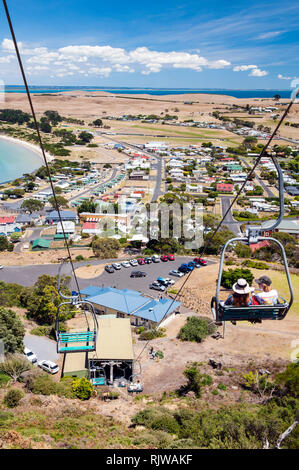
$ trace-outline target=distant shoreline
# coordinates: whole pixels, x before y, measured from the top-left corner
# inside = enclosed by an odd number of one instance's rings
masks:
[[[35,153],[38,154],[42,162],[44,163],[44,159],[40,148],[36,145],[30,143],[26,141],[12,137],[0,134],[0,139],[3,139],[19,145],[23,145],[23,146],[27,147]],[[48,162],[50,162],[55,158],[47,152],[45,154]]]
[[[137,95],[144,94],[158,96],[172,95],[197,94],[227,95],[232,97],[244,99],[257,98],[271,99],[274,95],[279,94],[284,99],[289,98],[291,94],[291,89],[276,90],[274,89],[237,89],[197,88],[164,88],[120,87],[75,86],[33,86],[29,88],[32,94],[50,94],[81,91],[86,92],[104,92],[116,94],[126,94]],[[5,88],[6,93],[26,93],[24,86],[13,85],[6,85]]]

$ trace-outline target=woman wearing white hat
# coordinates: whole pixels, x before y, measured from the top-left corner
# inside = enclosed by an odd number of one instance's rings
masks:
[[[229,296],[227,300],[225,301],[225,305],[231,305],[237,307],[245,307],[255,305],[259,303],[255,298],[250,295],[255,289],[251,288],[246,280],[241,278],[232,286],[233,294]]]

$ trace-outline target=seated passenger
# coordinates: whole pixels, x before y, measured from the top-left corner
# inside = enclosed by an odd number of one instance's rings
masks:
[[[225,301],[225,305],[231,305],[237,307],[245,307],[260,304],[259,300],[251,296],[253,290],[245,279],[241,278],[233,285],[233,294],[229,296],[227,300]]]
[[[255,279],[255,282],[258,284],[259,288],[262,292],[257,293],[255,296],[258,301],[262,304],[270,305],[274,305],[278,303],[278,294],[277,290],[273,289],[270,287],[272,283],[271,279],[267,276],[262,276],[258,279]]]

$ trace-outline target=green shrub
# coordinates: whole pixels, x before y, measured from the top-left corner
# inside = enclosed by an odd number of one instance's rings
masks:
[[[57,392],[56,390],[57,395],[66,397],[67,398],[76,398],[76,394],[74,392],[73,388],[73,384],[74,378],[69,376],[64,376],[57,385]]]
[[[21,390],[16,388],[12,388],[12,389],[8,391],[4,398],[3,402],[7,407],[12,408],[13,408],[19,405],[20,400],[25,396],[24,392]]]
[[[287,394],[297,398],[299,397],[299,362],[294,363],[290,363],[283,372],[276,375],[275,379],[275,383],[284,387]]]
[[[136,327],[135,331],[137,335],[138,334],[141,334],[145,329],[145,327],[143,326],[139,326],[141,327]]]
[[[250,260],[246,260],[242,262],[242,266],[246,266],[250,268],[252,268],[264,270],[268,270],[269,268],[270,267],[266,264],[262,262]]]
[[[164,355],[162,351],[160,350],[159,349],[156,353],[156,356],[161,359],[165,358],[164,357]]]
[[[80,399],[81,400],[87,400],[92,396],[93,390],[93,386],[90,381],[83,377],[84,378],[77,378],[73,380],[72,385],[72,389],[76,397]]]
[[[162,407],[156,408],[157,407],[145,409],[139,412],[133,417],[132,421],[134,424],[145,425],[145,426],[155,430],[165,431],[171,434],[177,434],[179,430],[179,426],[174,417],[170,411]]]
[[[43,374],[41,375],[40,375],[34,380],[32,388],[32,392],[36,394],[48,395],[52,395],[57,394],[58,389],[58,385],[49,374]]]
[[[227,390],[226,384],[225,386],[223,383],[219,383],[217,387],[219,390],[223,390],[223,391]]]
[[[229,271],[223,271],[221,280],[221,284],[224,288],[231,289],[234,283],[240,278],[244,278],[249,283],[250,287],[254,278],[254,277],[252,273],[249,269],[241,268],[231,269],[231,268],[227,270]]]
[[[193,391],[198,399],[201,395],[201,392],[203,387],[211,385],[213,382],[212,377],[207,374],[202,374],[199,370],[198,363],[194,362],[189,366],[185,369],[184,374],[188,381],[186,387],[183,388],[184,392],[189,391]]]
[[[214,395],[219,395],[219,394],[218,390],[214,389],[214,391],[213,389],[211,393]]]
[[[0,372],[0,389],[3,386],[7,385],[10,382],[11,378],[6,374],[2,372]]]
[[[52,328],[51,326],[39,326],[35,328],[33,328],[30,332],[30,334],[38,336],[49,336],[51,332]]]
[[[178,338],[184,341],[194,341],[199,343],[203,340],[208,336],[212,334],[216,331],[216,328],[212,321],[208,318],[192,316],[193,317],[187,317],[187,321],[178,334]]]
[[[165,336],[165,330],[164,328],[160,328],[158,329],[154,329],[143,331],[140,335],[140,339],[143,340],[152,340],[156,338],[163,337]]]
[[[78,255],[78,257],[77,255],[75,259],[77,262],[84,261],[84,257],[81,255]],[[87,237],[82,237],[85,238]]]

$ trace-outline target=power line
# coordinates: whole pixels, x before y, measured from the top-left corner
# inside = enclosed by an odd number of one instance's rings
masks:
[[[78,280],[75,271],[70,250],[67,240],[60,210],[50,170],[46,156],[40,132],[36,116],[31,97],[26,76],[23,65],[19,49],[14,30],[11,19],[6,0],[3,0],[3,3],[10,30],[16,53],[21,72],[29,103],[34,122],[38,137],[38,139],[41,150],[45,164],[50,183],[51,188],[53,195],[55,204],[61,225],[65,243],[67,250],[72,270],[76,284],[79,296],[81,299],[81,295]]]

